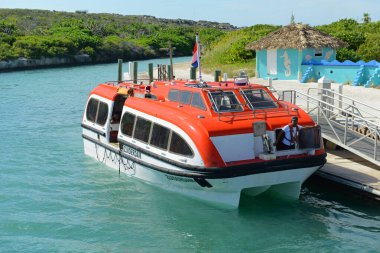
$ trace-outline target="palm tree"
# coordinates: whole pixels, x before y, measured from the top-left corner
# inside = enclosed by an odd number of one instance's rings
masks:
[[[362,19],[365,24],[369,23],[370,21],[371,23],[371,19],[369,13],[365,13],[364,12],[363,17]]]

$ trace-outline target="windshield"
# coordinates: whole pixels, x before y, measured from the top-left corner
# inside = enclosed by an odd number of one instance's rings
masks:
[[[260,109],[273,108],[277,108],[277,104],[276,103],[272,98],[265,90],[261,89],[254,89],[252,90],[241,90],[241,93],[249,106],[251,110]]]
[[[212,103],[212,106],[215,112],[233,112],[242,111],[243,109],[237,98],[233,92],[231,91],[215,91],[209,93],[209,96]]]

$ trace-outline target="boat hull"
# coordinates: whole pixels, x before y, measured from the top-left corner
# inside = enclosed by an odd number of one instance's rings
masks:
[[[131,177],[137,178],[166,190],[179,193],[188,196],[221,205],[237,208],[239,204],[241,192],[242,193],[254,196],[269,190],[274,191],[289,198],[298,199],[302,183],[312,174],[323,165],[318,165],[275,171],[236,176],[229,174],[225,176],[217,177],[213,173],[203,174],[198,171],[190,171],[172,164],[164,162],[145,154],[127,153],[118,147],[111,144],[102,144],[90,138],[83,137],[85,154]]]

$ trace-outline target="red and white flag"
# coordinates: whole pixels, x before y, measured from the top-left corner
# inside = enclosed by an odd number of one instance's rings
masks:
[[[191,62],[192,67],[197,68],[199,64],[198,50],[197,41],[194,46],[193,54],[192,59],[192,64]]]

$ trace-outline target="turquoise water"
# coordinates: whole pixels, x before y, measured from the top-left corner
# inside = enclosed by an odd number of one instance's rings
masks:
[[[290,202],[265,195],[255,198],[243,197],[241,207],[236,210],[225,210],[175,194],[164,191],[122,175],[84,155],[80,124],[84,106],[89,92],[97,83],[116,79],[117,64],[0,73],[0,252],[296,252],[380,252],[380,206],[352,197],[346,193],[314,183],[309,183],[304,187],[299,201]],[[139,66],[145,68],[148,62],[143,62]],[[189,57],[177,61],[189,61]],[[148,61],[156,64],[160,61]]]

